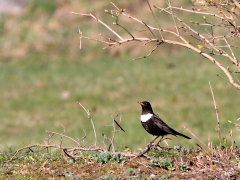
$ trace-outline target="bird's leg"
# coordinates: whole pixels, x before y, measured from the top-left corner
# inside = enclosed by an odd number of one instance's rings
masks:
[[[163,140],[164,136],[161,136],[160,140],[158,141],[155,147],[157,150],[158,145],[161,149],[163,147],[159,146],[159,143]]]
[[[148,145],[149,149],[150,148],[153,142],[158,138],[160,137],[158,136],[152,140]]]

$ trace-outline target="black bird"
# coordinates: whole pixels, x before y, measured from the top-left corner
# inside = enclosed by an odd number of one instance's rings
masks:
[[[192,139],[191,138],[176,131],[167,125],[161,118],[154,114],[150,103],[146,101],[142,101],[144,102],[138,102],[142,107],[142,113],[140,119],[143,126],[146,131],[151,134],[155,136],[158,136],[149,144],[152,144],[157,138],[161,136],[161,138],[157,144],[155,145],[158,145],[161,140],[162,140],[164,136],[170,134],[176,136],[178,135],[188,139]]]

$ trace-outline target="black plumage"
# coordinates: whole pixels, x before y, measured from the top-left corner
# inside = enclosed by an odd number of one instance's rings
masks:
[[[146,101],[142,101],[144,102],[138,102],[142,107],[141,122],[145,130],[149,133],[155,136],[157,136],[151,143],[155,141],[157,138],[161,136],[162,138],[166,135],[170,134],[176,136],[181,136],[188,139],[192,139],[191,138],[176,131],[167,125],[161,118],[154,114],[150,103]],[[161,142],[161,139],[160,140]]]

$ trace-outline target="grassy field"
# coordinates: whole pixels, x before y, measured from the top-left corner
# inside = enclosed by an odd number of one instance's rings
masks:
[[[2,42],[1,46],[0,77],[0,97],[2,101],[0,105],[0,147],[4,149],[10,147],[19,147],[35,143],[41,143],[46,136],[45,130],[63,132],[63,124],[68,135],[74,138],[80,138],[84,135],[83,129],[87,132],[87,137],[84,143],[88,145],[94,142],[93,130],[85,112],[76,102],[82,103],[86,108],[91,110],[91,114],[96,127],[99,146],[103,140],[101,133],[111,136],[111,129],[103,126],[110,124],[113,117],[120,111],[122,116],[122,125],[126,132],[119,132],[116,137],[116,147],[129,147],[133,150],[144,147],[153,137],[145,132],[140,123],[139,117],[142,110],[137,101],[147,100],[151,102],[156,113],[171,126],[182,133],[191,136],[183,127],[186,126],[200,139],[207,144],[209,135],[214,143],[219,144],[215,129],[217,122],[211,94],[208,83],[210,81],[214,91],[220,118],[222,136],[230,140],[228,132],[232,129],[237,140],[240,134],[238,129],[227,121],[230,120],[235,121],[239,116],[239,92],[214,74],[221,72],[214,65],[199,56],[184,49],[175,49],[171,47],[164,46],[149,58],[136,61],[131,61],[141,51],[123,51],[117,54],[111,52],[91,42],[86,42],[83,50],[78,50],[78,38],[77,29],[79,25],[90,34],[97,35],[102,28],[87,22],[87,20],[66,13],[77,9],[80,5],[75,7],[73,3],[68,5],[63,2],[37,6],[37,2],[30,4],[22,16],[1,19],[1,33]],[[183,145],[189,147],[195,147],[195,143],[199,143],[195,138],[188,140],[173,137],[172,141],[168,141],[170,145]],[[77,12],[90,9],[88,3]],[[67,145],[73,145],[69,141],[63,142]],[[103,2],[97,9],[103,9]],[[171,48],[170,54],[165,52]],[[20,28],[9,28],[9,22],[12,27]]]

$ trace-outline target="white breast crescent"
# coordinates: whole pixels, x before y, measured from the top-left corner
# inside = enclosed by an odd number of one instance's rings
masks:
[[[145,114],[140,116],[140,119],[142,122],[146,122],[154,115],[150,113],[147,114]]]

